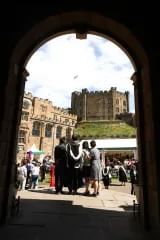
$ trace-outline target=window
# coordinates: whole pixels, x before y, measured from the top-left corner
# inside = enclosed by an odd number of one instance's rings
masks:
[[[126,112],[126,109],[123,109],[123,112]]]
[[[116,112],[119,112],[119,108],[116,108]]]
[[[126,106],[126,101],[124,99],[123,104],[123,106]]]
[[[41,110],[42,112],[46,112],[47,111],[47,107],[43,105],[41,105]]]
[[[69,123],[69,119],[65,119],[64,123],[67,124]]]
[[[45,131],[45,137],[51,137],[52,135],[52,125],[48,124],[46,124]]]
[[[20,130],[19,132],[18,139],[18,143],[26,143],[26,132],[24,130]]]
[[[40,122],[37,122],[37,121],[33,123],[32,134],[34,136],[39,136],[40,134]]]
[[[22,120],[28,121],[29,113],[29,112],[22,111],[21,121]]]
[[[23,107],[24,109],[28,109],[30,104],[27,100],[24,100],[23,103]]]
[[[23,145],[19,145],[18,148],[18,153],[20,151],[24,151],[24,145],[22,146]]]
[[[56,130],[56,138],[61,138],[62,132],[62,127],[58,126]]]
[[[116,99],[116,104],[119,104],[119,99]]]

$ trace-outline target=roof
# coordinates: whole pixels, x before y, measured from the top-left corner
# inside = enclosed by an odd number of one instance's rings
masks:
[[[113,139],[94,139],[96,141],[96,145],[98,149],[113,150],[133,150],[137,148],[137,142],[136,138],[131,138],[123,139],[117,138],[119,139],[114,138],[116,139],[111,138]],[[90,142],[92,139],[88,139],[86,140],[82,140],[81,143],[84,141],[88,141],[90,144]]]

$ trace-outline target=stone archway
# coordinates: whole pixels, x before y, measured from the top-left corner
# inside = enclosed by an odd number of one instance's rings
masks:
[[[6,112],[4,119],[16,122],[16,128],[12,126],[12,140],[8,145],[8,150],[11,156],[12,148],[16,148],[15,138],[16,140],[21,113],[22,100],[24,92],[24,87],[26,74],[25,67],[27,62],[32,54],[43,44],[50,39],[66,33],[77,33],[77,35],[81,36],[88,33],[98,34],[100,36],[107,37],[109,38],[124,50],[130,59],[135,69],[135,73],[133,77],[135,84],[136,109],[138,122],[138,132],[139,156],[144,169],[141,171],[142,181],[141,196],[142,216],[142,220],[145,219],[147,226],[149,217],[148,208],[149,204],[148,199],[149,192],[148,191],[147,184],[144,184],[144,180],[148,171],[146,163],[150,156],[147,152],[148,145],[152,138],[152,125],[148,125],[152,121],[150,112],[151,114],[152,105],[150,92],[149,69],[148,59],[143,48],[130,31],[121,24],[113,20],[100,15],[94,12],[83,12],[79,11],[61,14],[50,17],[34,26],[19,42],[16,47],[11,58],[10,65],[10,69],[7,89],[6,92],[10,92],[10,87],[14,87],[11,98],[13,100],[15,112],[10,115]],[[5,199],[8,193],[10,193],[10,187],[13,183],[13,179],[11,177],[6,187],[3,199]],[[150,152],[154,152],[154,142],[150,146]],[[10,102],[7,102],[6,109],[10,109]],[[6,213],[6,209],[3,214],[3,218]],[[146,91],[148,97],[145,98]],[[16,103],[20,107],[16,108]],[[7,167],[9,170],[9,161]],[[5,209],[7,208],[7,204],[5,204]],[[148,140],[144,143],[144,139]]]

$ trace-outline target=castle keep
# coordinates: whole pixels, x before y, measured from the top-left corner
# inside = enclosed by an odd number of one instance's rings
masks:
[[[115,87],[110,87],[112,88],[108,91],[100,91],[90,92],[86,89],[82,89],[82,92],[78,92],[76,91],[72,93],[71,104],[71,112],[72,114],[76,114],[78,117],[78,121],[84,121],[105,120],[115,120],[117,115],[121,113],[128,113],[129,111],[129,92],[127,91],[123,93],[118,91]]]
[[[19,126],[18,148],[17,161],[20,161],[25,155],[28,149],[34,144],[39,149],[44,151],[46,155],[53,155],[53,152],[56,145],[59,144],[59,137],[65,136],[69,139],[73,133],[73,129],[74,129],[77,122],[77,116],[75,115],[69,114],[67,110],[53,106],[52,102],[47,99],[37,98],[39,97],[33,97],[31,93],[25,93],[24,96],[20,127]]]

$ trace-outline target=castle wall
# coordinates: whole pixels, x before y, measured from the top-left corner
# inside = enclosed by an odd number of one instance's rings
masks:
[[[71,110],[73,114],[77,114],[78,118],[78,120],[84,120],[82,121],[89,120],[114,120],[116,119],[116,115],[125,112],[129,112],[128,93],[128,92],[123,93],[118,91],[117,90],[117,89],[112,87],[109,91],[100,91],[90,92],[86,89],[82,89],[82,92],[73,92],[72,95],[71,106]]]
[[[83,95],[79,92],[74,92],[72,93],[71,102],[71,109],[72,113],[77,115],[78,116],[78,120],[82,120],[83,110]]]
[[[105,110],[104,112],[105,104],[105,97],[100,95],[101,94],[87,94],[86,109],[87,109],[86,112],[86,120],[103,120],[108,116],[106,115],[105,114]]]

